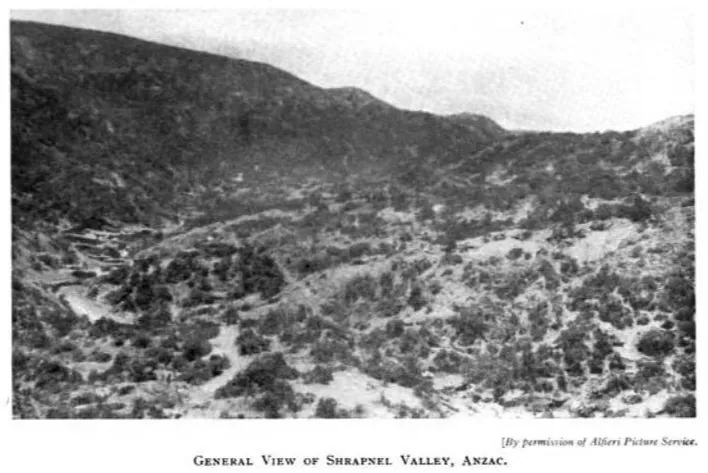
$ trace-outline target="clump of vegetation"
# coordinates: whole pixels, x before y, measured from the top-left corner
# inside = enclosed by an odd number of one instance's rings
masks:
[[[270,310],[260,319],[259,328],[260,333],[264,335],[279,335],[286,329],[303,320],[307,317],[307,310],[304,306],[300,306],[296,309],[287,308],[283,306],[278,307]]]
[[[259,328],[260,333],[267,336],[272,335],[277,335],[281,333],[291,321],[288,312],[279,307],[278,308],[270,310],[260,319]]]
[[[408,305],[412,307],[414,311],[418,311],[427,305],[427,301],[424,295],[422,287],[418,284],[415,284],[411,289],[408,299]]]
[[[198,253],[193,251],[180,251],[167,266],[164,273],[165,282],[172,284],[190,279],[195,274],[201,273],[202,267],[198,260]]]
[[[653,210],[649,202],[644,199],[639,195],[635,195],[632,199],[631,205],[620,205],[617,209],[616,215],[621,218],[626,218],[634,222],[642,222],[651,219],[653,215]]]
[[[640,339],[637,344],[637,350],[648,356],[657,357],[662,357],[671,354],[674,349],[674,335],[669,331],[658,329],[650,329],[642,334]]]
[[[531,268],[528,268],[523,270],[511,272],[505,275],[504,279],[497,284],[494,288],[494,292],[500,299],[509,300],[514,299],[523,293],[538,277],[538,272]],[[557,287],[559,278],[548,262],[547,266],[541,265],[541,272],[546,278],[546,288],[551,289]],[[550,272],[547,274],[542,271],[544,267],[548,267],[553,272],[552,276]],[[480,273],[480,282],[482,282],[483,274]]]
[[[690,394],[688,395],[674,396],[666,401],[663,410],[666,414],[676,417],[696,417],[696,400],[694,395]]]
[[[101,317],[93,322],[89,330],[89,336],[93,338],[99,338],[112,337],[115,339],[130,338],[135,334],[135,329],[132,325],[121,323],[109,318]]]
[[[460,355],[457,351],[442,349],[437,352],[433,358],[433,364],[437,370],[447,373],[456,374],[460,372],[463,367],[464,363],[468,361],[467,357]]]
[[[528,320],[530,325],[529,329],[529,333],[534,341],[541,341],[545,336],[551,324],[551,319],[549,307],[549,303],[545,302],[542,302],[529,310],[528,315]]]
[[[166,326],[172,322],[172,314],[167,304],[161,303],[163,304],[156,304],[147,311],[144,312],[138,317],[137,324],[140,329],[150,331],[166,327]]]
[[[333,266],[339,262],[337,259],[328,254],[323,255],[317,255],[299,259],[294,265],[294,270],[302,276],[306,276],[323,270]]]
[[[430,353],[430,347],[438,347],[438,340],[427,328],[423,327],[418,329],[411,328],[406,330],[400,338],[399,347],[399,351],[403,354],[408,354],[417,356],[421,360],[427,359]]]
[[[654,394],[667,386],[666,375],[666,370],[663,361],[651,360],[639,360],[636,365],[637,370],[633,378],[634,387],[636,391],[647,390]]]
[[[108,284],[115,285],[119,285],[123,283],[128,277],[130,273],[130,270],[128,266],[121,266],[112,270],[107,274],[101,277],[101,282]]]
[[[182,349],[182,353],[187,361],[193,361],[204,356],[205,356],[211,352],[212,348],[211,344],[206,340],[198,337],[194,337],[189,339],[184,342]]]
[[[510,347],[493,356],[485,354],[472,358],[469,363],[465,364],[463,371],[466,381],[486,387],[493,390],[493,395],[495,399],[501,398],[509,389],[513,389],[515,382],[515,374],[518,363],[516,356],[513,349]]]
[[[329,336],[321,340],[319,340],[313,344],[310,353],[314,360],[320,363],[328,363],[336,360],[344,363],[348,363],[354,361],[353,354],[354,342],[349,340],[333,336]]]
[[[565,364],[566,373],[572,376],[582,376],[585,372],[584,362],[588,357],[590,351],[585,342],[588,336],[587,332],[581,327],[571,327],[561,332],[560,336],[556,341],[556,345],[563,351],[563,360]]]
[[[281,393],[282,384],[288,385],[287,380],[295,379],[300,375],[297,371],[288,365],[281,352],[263,354],[251,362],[243,371],[238,373],[225,385],[217,389],[215,396],[216,399],[235,397],[246,395],[255,395],[264,392],[272,391],[276,394]]]
[[[600,299],[604,294],[608,294],[614,291],[622,282],[622,278],[618,275],[616,271],[612,270],[609,265],[605,264],[594,274],[589,276],[584,280],[582,285],[569,293],[574,300],[572,304],[576,305],[585,300],[590,299]],[[574,307],[572,310],[576,310]]]
[[[602,389],[601,388],[600,394],[605,395],[609,397],[614,397],[623,392],[624,391],[632,389],[633,385],[632,382],[628,376],[624,374],[612,374],[606,381]]]
[[[236,344],[238,345],[240,355],[245,356],[258,354],[269,350],[270,346],[270,341],[258,335],[254,330],[248,328],[241,331],[236,340]]]
[[[610,295],[601,298],[597,307],[598,316],[600,320],[610,323],[616,328],[621,330],[628,326],[632,326],[634,322],[630,315],[629,311],[622,303],[619,299]]]
[[[303,374],[303,381],[307,384],[322,384],[326,385],[333,381],[333,374],[331,368],[326,367],[321,365],[316,365],[312,370]]]
[[[24,372],[31,373],[31,378],[35,380],[34,388],[52,393],[58,393],[66,389],[81,384],[83,379],[80,373],[57,361],[31,357],[27,359]],[[17,358],[13,359],[14,367],[17,367]]]
[[[349,417],[347,411],[342,409],[338,409],[338,405],[337,401],[333,398],[326,397],[328,398],[321,398],[318,403],[316,407],[314,416],[317,418],[331,419],[336,418],[344,418]]]
[[[398,319],[394,319],[387,322],[385,328],[385,332],[387,337],[392,338],[397,338],[404,334],[405,328],[405,324],[402,320]]]
[[[178,379],[194,385],[199,385],[204,383],[215,377],[220,375],[231,366],[229,359],[222,355],[211,355],[207,361],[200,359],[194,360],[194,362],[187,365],[182,369],[182,373]]]
[[[520,258],[523,254],[524,253],[522,248],[516,247],[515,247],[508,252],[506,256],[509,260],[516,260]]]
[[[612,340],[608,334],[600,329],[596,329],[593,334],[595,340],[593,346],[591,359],[589,360],[590,370],[592,374],[603,374],[605,361],[608,356],[614,353],[614,348],[612,342]]]
[[[284,276],[278,265],[272,257],[259,250],[249,246],[246,246],[240,250],[240,268],[242,275],[243,286],[244,290],[247,294],[256,293],[260,293],[262,297],[267,299],[277,295],[286,284]]]
[[[368,364],[364,367],[363,371],[374,378],[387,382],[399,384],[401,386],[414,388],[429,385],[430,381],[423,375],[419,360],[413,356],[405,356],[401,358],[383,358],[380,352],[376,351],[373,358],[369,360]]]
[[[83,320],[72,311],[64,308],[57,307],[53,307],[44,311],[42,317],[43,321],[48,325],[56,336],[63,337],[67,335],[74,329],[79,327]]]
[[[696,390],[696,369],[695,360],[691,357],[685,355],[676,358],[672,365],[674,369],[681,377],[681,386],[685,389],[692,390]]]
[[[377,282],[371,275],[367,274],[357,276],[348,281],[345,286],[343,292],[343,301],[347,306],[360,300],[375,300],[377,292]]]
[[[351,260],[363,257],[372,253],[372,248],[370,243],[366,242],[360,242],[352,245],[348,248],[348,256]]]
[[[224,324],[229,325],[235,325],[239,323],[241,319],[240,318],[239,310],[235,307],[231,306],[226,309],[222,315],[222,319]]]
[[[479,339],[485,339],[486,333],[490,330],[490,326],[484,313],[480,311],[476,311],[470,308],[463,308],[459,310],[458,314],[450,319],[450,323],[456,332],[457,341],[460,345],[467,346],[474,344]]]
[[[206,305],[214,303],[216,299],[211,293],[202,289],[198,287],[194,287],[189,293],[186,298],[181,301],[181,305],[186,308],[193,307],[201,305]]]
[[[613,371],[625,371],[626,366],[622,358],[618,353],[614,352],[609,358],[608,364],[608,368]]]
[[[690,261],[686,264],[682,264],[682,269],[678,270],[671,274],[665,288],[665,298],[667,303],[674,312],[674,318],[677,322],[678,329],[681,335],[691,340],[695,340],[695,276],[693,268],[693,261],[690,255],[686,255]]]
[[[282,380],[278,380],[257,398],[253,403],[253,408],[264,413],[266,418],[278,418],[282,417],[281,411],[286,407],[291,411],[295,412],[299,410],[299,405],[296,398],[294,390],[290,384]]]

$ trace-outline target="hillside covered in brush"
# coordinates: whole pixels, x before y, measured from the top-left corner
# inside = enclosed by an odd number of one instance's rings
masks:
[[[301,168],[306,172],[377,172],[406,164],[409,159],[448,162],[460,153],[471,154],[490,139],[489,133],[459,126],[449,120],[425,113],[400,110],[354,89],[321,89],[272,66],[156,44],[112,34],[32,23],[12,22],[13,183],[19,200],[18,217],[25,209],[82,219],[96,213],[109,217],[137,221],[150,218],[158,210],[169,210],[175,198],[200,186],[207,186],[227,173],[259,168],[275,170]],[[38,193],[54,196],[50,202],[32,198]],[[71,207],[77,201],[83,202],[80,209]]]
[[[13,272],[13,406],[16,417],[153,418],[176,417],[436,417],[492,415],[496,417],[695,416],[694,117],[676,117],[634,131],[591,133],[507,132],[488,118],[472,114],[444,116],[398,109],[357,88],[322,89],[268,65],[156,44],[112,34],[16,21],[11,25]]]

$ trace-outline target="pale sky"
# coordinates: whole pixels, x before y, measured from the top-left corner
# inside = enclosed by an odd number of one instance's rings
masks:
[[[398,107],[442,113],[472,112],[486,114],[508,128],[585,131],[637,128],[674,115],[694,112],[694,33],[691,13],[679,9],[659,10],[648,8],[605,12],[549,10],[459,10],[441,9],[435,10],[205,10],[113,10],[13,11],[10,17],[98,29],[270,63],[321,87],[357,86]]]

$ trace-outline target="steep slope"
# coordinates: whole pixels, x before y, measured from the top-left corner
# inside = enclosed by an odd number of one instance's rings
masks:
[[[493,417],[695,416],[695,311],[693,163],[693,116],[678,117],[632,132],[507,134],[479,116],[443,117],[397,109],[356,88],[322,90],[272,67],[95,32],[26,23],[12,24],[13,361],[13,406],[16,417],[151,418],[176,417]]]
[[[472,153],[489,139],[432,114],[400,110],[378,100],[353,100],[340,90],[327,91],[268,65],[165,46],[107,33],[15,21],[11,24],[12,47],[13,179],[17,200],[27,204],[16,208],[16,217],[22,219],[27,209],[80,220],[96,214],[128,221],[146,220],[160,207],[170,209],[175,198],[194,189],[196,182],[204,186],[227,174],[248,171],[256,165],[262,170],[320,169],[325,173],[382,171],[417,159],[447,162]],[[54,196],[49,202],[31,197],[37,194]]]

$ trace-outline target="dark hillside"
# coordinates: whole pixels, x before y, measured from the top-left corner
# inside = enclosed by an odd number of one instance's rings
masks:
[[[431,114],[399,110],[375,99],[364,104],[341,95],[341,89],[330,91],[318,88],[272,66],[156,44],[113,34],[33,23],[12,22],[12,48],[13,182],[16,195],[16,220],[29,219],[28,211],[80,220],[97,213],[122,221],[146,220],[159,209],[168,210],[178,196],[227,173],[253,168],[323,168],[330,172],[379,170],[415,159],[433,158],[436,162],[450,162],[473,152],[490,138]]]

